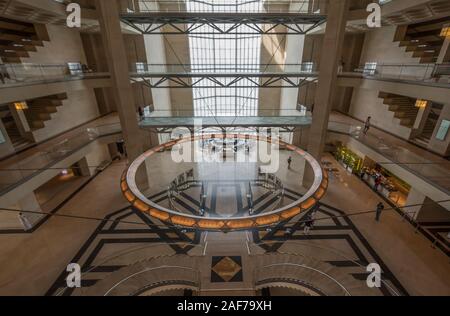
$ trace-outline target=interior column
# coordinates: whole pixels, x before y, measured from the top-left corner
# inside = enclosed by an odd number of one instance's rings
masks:
[[[345,33],[349,4],[349,0],[341,0],[339,1],[329,1],[327,9],[327,24],[323,42],[318,81],[315,97],[315,106],[312,120],[312,124],[309,133],[308,152],[316,158],[320,161],[325,145],[330,114],[336,89],[338,64],[341,59],[341,56]],[[305,170],[305,175],[304,179],[305,185],[311,184],[313,180],[313,172],[308,166]]]
[[[98,13],[103,42],[108,60],[109,71],[112,79],[112,84],[123,135],[129,160],[132,161],[141,154],[143,153],[143,148],[142,135],[139,126],[136,112],[133,92],[129,76],[129,70],[126,51],[119,17],[119,9],[117,1],[105,0],[96,0],[96,6]],[[137,178],[138,183],[144,185],[147,181],[146,171],[144,165],[139,171]]]

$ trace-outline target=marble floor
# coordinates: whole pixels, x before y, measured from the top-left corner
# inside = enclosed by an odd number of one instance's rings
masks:
[[[243,276],[242,282],[211,282],[211,272],[202,273],[202,295],[214,295],[236,291],[248,294],[251,288],[252,267],[249,260],[252,254],[279,251],[299,252],[318,247],[335,250],[363,263],[375,261],[381,263],[389,281],[400,292],[412,295],[450,295],[450,259],[440,251],[432,248],[430,242],[418,233],[394,211],[385,210],[380,222],[375,222],[373,213],[357,214],[363,211],[373,210],[381,199],[358,179],[344,170],[332,157],[325,157],[340,170],[340,178],[333,178],[316,219],[316,225],[309,235],[305,236],[300,218],[269,231],[238,232],[225,234],[221,233],[203,233],[166,227],[161,223],[129,208],[121,194],[119,187],[119,178],[125,167],[125,162],[115,162],[71,198],[53,217],[31,234],[10,234],[0,235],[0,295],[54,295],[61,293],[69,295],[71,291],[65,292],[64,285],[67,264],[74,262],[79,262],[87,273],[82,285],[88,287],[122,267],[141,260],[161,256],[185,255],[204,258],[201,271],[210,271],[213,257],[241,257]],[[166,199],[164,186],[187,167],[181,165],[173,170],[164,169],[169,164],[162,154],[159,159],[147,164],[150,178],[160,180],[150,188],[156,201]],[[305,193],[300,180],[305,165],[294,158],[291,171],[283,162],[277,174],[293,198]],[[329,251],[311,253],[341,269],[351,269],[346,263],[331,255]],[[291,227],[291,234],[286,234],[286,227]],[[286,155],[279,160],[284,162]]]

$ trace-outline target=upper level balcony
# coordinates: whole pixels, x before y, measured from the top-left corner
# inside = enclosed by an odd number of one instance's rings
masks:
[[[152,88],[183,88],[208,86],[212,83],[221,87],[238,87],[246,80],[245,85],[250,84],[264,88],[282,88],[292,87],[297,88],[301,85],[317,80],[318,74],[318,67],[314,63],[305,62],[300,64],[260,64],[240,66],[234,66],[216,64],[212,65],[205,64],[200,66],[185,64],[157,64],[137,63],[130,66],[130,77],[132,81],[144,81]],[[6,64],[0,65],[0,89],[59,82],[82,80],[109,79],[109,73],[101,72],[94,72],[85,65],[78,63],[56,64]],[[428,86],[449,88],[450,64],[382,64],[370,63],[359,67],[351,72],[339,72],[338,77],[343,78],[355,78],[414,84]]]
[[[55,64],[45,64],[24,63],[20,64],[0,64],[0,88],[22,86],[37,84],[43,84],[66,81],[90,79],[109,78],[109,73],[96,73],[79,63]]]

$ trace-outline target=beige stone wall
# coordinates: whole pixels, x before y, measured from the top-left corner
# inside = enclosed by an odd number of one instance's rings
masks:
[[[359,88],[354,90],[354,91],[349,113],[352,116],[358,119],[365,121],[369,115],[372,117],[372,125],[408,140],[411,134],[412,129],[400,125],[400,120],[394,117],[394,112],[390,112],[388,109],[388,105],[383,104],[383,99],[378,98],[379,91]]]
[[[45,122],[45,128],[37,130],[33,132],[34,137],[37,142],[43,141],[53,136],[94,119],[100,115],[93,89],[84,89],[86,90],[75,91],[67,93],[68,99],[63,101],[63,105],[59,107],[57,113],[52,114],[52,119]],[[80,34],[78,30],[61,26],[47,25],[48,34],[50,38],[50,42],[44,42],[44,47],[39,47],[37,51],[30,54],[30,58],[25,61],[28,63],[57,64],[65,64],[68,62],[76,62],[87,63]]]
[[[349,114],[357,119],[364,120],[371,115],[373,125],[405,139],[409,139],[411,134],[411,129],[405,127],[400,125],[400,120],[394,118],[394,113],[388,110],[388,106],[384,105],[382,99],[378,98],[379,91],[359,88],[355,88],[349,110]],[[411,52],[406,52],[404,47],[399,47],[399,43],[394,41],[396,26],[389,26],[367,32],[366,34],[361,56],[361,66],[367,62],[376,62],[380,64],[419,64],[419,58],[413,58]],[[389,68],[386,73],[398,71],[397,69]]]
[[[97,118],[100,114],[97,105],[93,89],[86,89],[88,90],[73,91],[67,92],[68,99],[63,101],[63,105],[57,108],[58,112],[51,114],[52,119],[44,122],[45,128],[34,130],[33,135],[36,142],[40,142],[80,125]]]
[[[166,55],[166,59],[168,64],[179,64],[181,63],[187,65],[191,63],[190,57],[189,40],[188,36],[166,36],[164,42]],[[193,94],[192,89],[180,89],[170,89],[170,98],[172,110],[190,111],[193,110]]]
[[[394,42],[394,39],[397,26],[388,26],[372,30],[366,33],[361,59],[361,64],[368,62],[373,62],[395,64],[393,63],[406,64],[419,64],[420,58],[412,58],[412,52],[406,52],[404,47],[399,47],[399,42]]]

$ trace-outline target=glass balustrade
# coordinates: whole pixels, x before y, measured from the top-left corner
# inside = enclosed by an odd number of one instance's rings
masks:
[[[103,125],[87,129],[72,137],[66,139],[56,144],[50,145],[21,160],[11,164],[4,168],[0,169],[0,195],[5,193],[42,172],[52,168],[56,163],[102,136],[105,136],[121,132],[121,127],[119,123]]]
[[[209,2],[198,0],[140,0],[132,2],[131,6],[127,9],[127,13],[147,13],[170,12],[187,12],[187,2],[203,4],[200,6],[195,6],[195,11],[189,10],[189,12],[203,13],[204,12],[219,12],[262,13],[297,13],[320,14],[320,8],[321,4],[325,3],[325,0],[287,0],[280,4],[280,0],[264,0],[264,4],[262,8],[256,11],[250,6],[248,6],[248,1],[242,1],[242,3],[230,3],[230,1],[222,0],[217,0]]]

